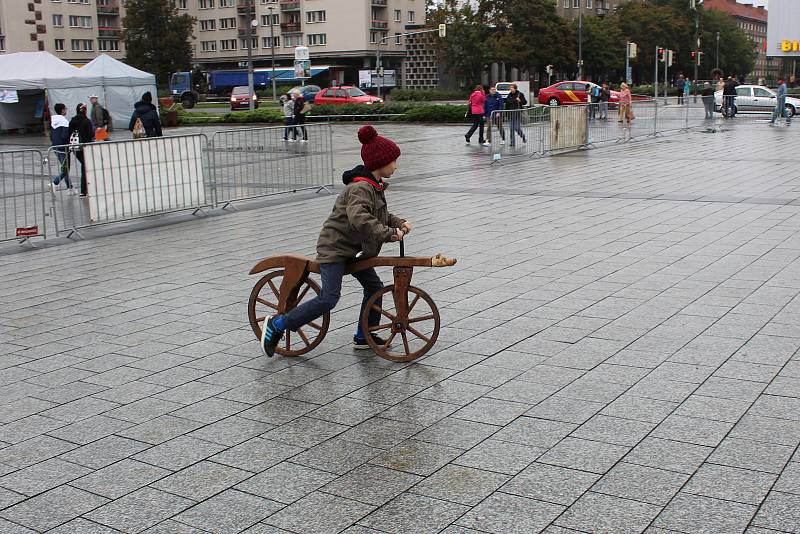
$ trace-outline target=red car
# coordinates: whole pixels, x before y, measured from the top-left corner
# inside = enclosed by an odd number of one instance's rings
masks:
[[[562,81],[541,89],[538,94],[538,102],[545,105],[554,106],[587,103],[591,87],[595,86],[594,82],[582,81]],[[614,108],[619,101],[620,92],[612,89],[609,102]],[[634,96],[634,100],[641,99]]]
[[[231,110],[244,109],[249,109],[249,102],[252,97],[255,110],[259,107],[258,97],[254,94],[250,95],[248,86],[238,86],[233,88],[230,98],[230,102]]]
[[[314,104],[319,105],[331,104],[334,105],[341,105],[357,103],[362,104],[375,104],[384,102],[379,98],[368,95],[356,87],[350,86],[338,86],[325,89],[319,92],[314,99]]]

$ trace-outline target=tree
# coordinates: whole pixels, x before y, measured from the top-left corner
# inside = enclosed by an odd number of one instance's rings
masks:
[[[437,40],[437,48],[448,70],[453,73],[468,85],[479,83],[490,59],[486,41],[488,33],[488,29],[482,22],[477,12],[468,4],[461,6],[459,0],[446,0],[437,6],[429,6],[428,20],[431,25],[447,24],[447,38]]]
[[[620,73],[624,78],[625,54],[625,40],[619,27],[617,19],[613,17],[584,17],[583,22],[583,56],[585,72],[593,81],[606,77],[613,79],[619,78]],[[573,30],[577,35],[578,29],[578,20],[573,22]]]
[[[192,44],[194,19],[188,15],[180,15],[170,0],[126,0],[126,14],[122,22],[125,29],[121,35],[127,49],[126,62],[135,67],[155,74],[157,83],[167,83],[172,72],[189,70],[192,60]]]
[[[715,9],[701,10],[700,36],[701,42],[701,49],[705,54],[704,65],[700,71],[710,73],[716,66],[716,32],[720,33],[719,54],[719,67],[725,75],[749,74],[755,66],[755,45],[745,33],[741,30],[733,17],[726,13]]]

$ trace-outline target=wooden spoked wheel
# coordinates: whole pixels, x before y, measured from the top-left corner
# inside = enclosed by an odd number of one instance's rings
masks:
[[[407,291],[395,291],[395,285],[385,287],[371,297],[367,303],[361,318],[362,329],[382,338],[386,341],[385,345],[378,344],[371,336],[367,336],[367,342],[377,355],[389,360],[399,362],[407,362],[423,356],[435,344],[440,328],[440,316],[437,308],[431,297],[424,291],[413,286],[407,286]],[[381,313],[379,324],[372,326],[368,326],[369,309]],[[382,305],[377,303],[382,299]]]
[[[277,270],[270,273],[261,278],[255,285],[251,293],[248,305],[249,321],[257,339],[261,340],[262,328],[267,316],[286,312],[319,295],[321,291],[319,285],[313,280],[307,277],[300,286],[295,299],[291,302],[287,302],[286,310],[279,310],[280,292],[284,274],[284,270]],[[308,352],[320,344],[327,332],[330,321],[330,314],[326,312],[324,316],[300,328],[296,332],[286,331],[275,352],[284,356],[298,356]]]

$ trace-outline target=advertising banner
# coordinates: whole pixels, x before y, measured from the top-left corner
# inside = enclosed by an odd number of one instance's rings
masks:
[[[768,12],[767,55],[774,57],[791,57],[800,58],[800,0],[770,0]]]

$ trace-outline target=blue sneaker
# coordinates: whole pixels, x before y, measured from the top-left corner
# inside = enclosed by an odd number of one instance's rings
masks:
[[[274,327],[274,316],[268,316],[265,321],[260,342],[261,349],[264,354],[269,357],[273,357],[276,348],[283,335],[283,331]]]

